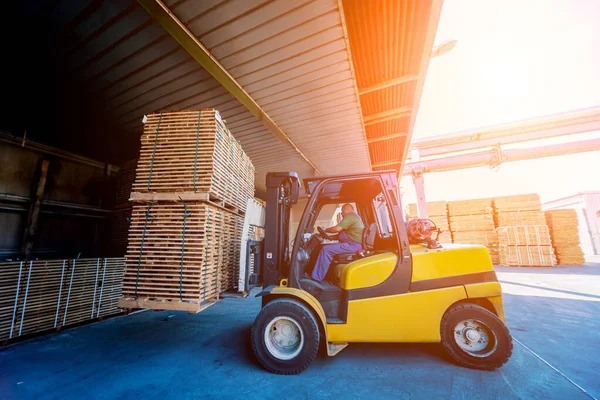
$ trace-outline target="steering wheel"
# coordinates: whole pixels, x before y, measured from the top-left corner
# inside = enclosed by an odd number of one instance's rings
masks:
[[[322,238],[330,240],[333,240],[329,235],[322,227],[318,226],[317,225],[317,229]]]

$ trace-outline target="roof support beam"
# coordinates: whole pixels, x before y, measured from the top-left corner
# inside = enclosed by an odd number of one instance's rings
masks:
[[[373,164],[373,168],[386,167],[394,165],[398,165],[402,163],[402,161],[398,159],[394,160],[392,160]]]
[[[412,112],[412,108],[408,107],[401,107],[369,115],[363,117],[365,126],[386,121],[389,120],[398,119],[406,116],[410,116]]]
[[[381,137],[370,138],[366,141],[369,143],[372,143],[382,141],[408,136],[406,132],[398,132],[400,133],[396,133],[380,136]]]
[[[157,21],[161,24],[166,31],[211,75],[252,113],[257,119],[261,120],[270,133],[283,142],[291,144],[298,154],[317,172],[322,175],[318,168],[314,165],[289,137],[271,118],[229,73],[200,41],[196,37],[171,11],[168,7],[159,0],[137,0],[140,5]]]
[[[393,79],[361,89],[359,89],[359,95],[361,95],[372,92],[384,89],[390,87],[417,80],[419,76],[413,75],[408,75]]]

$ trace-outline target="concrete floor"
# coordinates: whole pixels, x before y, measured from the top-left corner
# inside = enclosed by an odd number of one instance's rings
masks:
[[[175,312],[145,312],[117,318],[10,346],[0,350],[0,399],[56,399],[203,398],[322,398],[433,399],[438,398],[467,399],[581,399],[600,398],[600,264],[592,263],[585,267],[561,267],[553,269],[498,268],[499,278],[503,283],[508,324],[516,341],[513,356],[505,366],[494,372],[475,371],[455,366],[447,361],[437,345],[351,345],[333,359],[322,355],[308,369],[298,376],[279,376],[266,373],[253,359],[248,341],[250,327],[260,307],[257,299],[227,299],[197,315]]]

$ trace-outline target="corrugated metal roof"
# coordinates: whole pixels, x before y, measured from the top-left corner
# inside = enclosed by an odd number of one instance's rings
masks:
[[[165,0],[166,6],[208,50],[302,152],[305,160],[289,142],[281,142],[237,99],[222,86],[157,22],[137,3],[130,0],[82,0],[77,2],[42,0],[26,2],[21,8],[23,16],[37,15],[54,25],[54,32],[48,32],[50,43],[69,76],[96,99],[89,107],[100,107],[96,114],[113,126],[115,131],[140,132],[142,115],[156,111],[214,107],[219,111],[256,166],[259,190],[263,186],[265,172],[277,170],[294,170],[304,177],[316,173],[310,162],[326,175],[369,171],[372,165],[400,162],[409,140],[423,77],[423,54],[429,51],[431,33],[439,16],[439,1],[395,0],[366,1],[352,0]],[[409,76],[407,83],[391,86],[388,81]],[[359,90],[370,90],[359,97]],[[405,115],[399,119],[394,112]]]
[[[357,84],[361,93],[360,100],[372,164],[375,170],[395,168],[399,172],[406,154],[418,108],[418,104],[441,9],[441,1],[399,0],[366,1],[358,0],[342,0]]]
[[[361,119],[361,114],[337,0],[292,1],[282,0],[211,0],[207,1],[170,1],[164,2],[171,10],[273,119],[322,173],[333,174],[370,170],[369,156]],[[155,111],[210,107],[217,108],[257,168],[257,185],[264,186],[264,173],[275,170],[295,170],[302,176],[313,176],[314,170],[291,146],[278,140],[235,98],[185,52],[173,38],[138,5],[127,0],[117,0],[101,4],[85,18],[75,24],[71,37],[73,43],[65,54],[74,76],[92,86],[104,100],[104,111],[116,127],[139,132],[142,114]],[[97,7],[93,1],[88,7]]]

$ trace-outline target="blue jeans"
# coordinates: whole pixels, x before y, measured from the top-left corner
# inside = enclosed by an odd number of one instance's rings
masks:
[[[356,253],[362,249],[362,244],[353,241],[349,239],[345,232],[341,231],[338,236],[339,243],[324,245],[321,250],[312,273],[312,278],[319,281],[323,281],[328,271],[335,254],[350,253]]]

